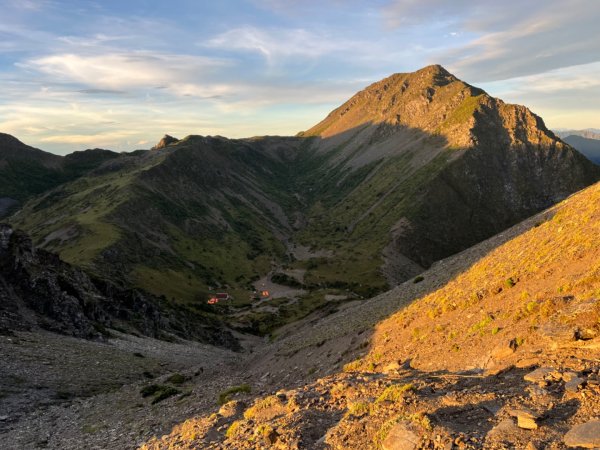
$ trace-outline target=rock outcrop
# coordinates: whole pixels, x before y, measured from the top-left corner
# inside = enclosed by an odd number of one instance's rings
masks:
[[[12,330],[41,328],[81,338],[101,338],[108,335],[107,328],[114,328],[158,338],[178,336],[229,348],[239,348],[236,340],[218,321],[184,309],[178,309],[164,300],[136,289],[123,289],[110,282],[91,277],[83,271],[64,262],[55,254],[34,247],[29,236],[5,224],[0,224],[0,332],[8,333]]]
[[[164,148],[172,144],[179,142],[179,139],[176,138],[167,134],[165,134],[161,140],[151,149],[155,150],[159,150]]]

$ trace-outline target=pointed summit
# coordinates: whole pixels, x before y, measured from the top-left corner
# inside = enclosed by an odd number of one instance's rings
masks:
[[[386,123],[391,125],[418,129],[438,135],[440,127],[450,119],[451,123],[445,124],[453,127],[460,126],[460,136],[468,136],[468,124],[473,112],[486,95],[482,90],[473,87],[461,81],[440,65],[431,65],[411,73],[397,73],[369,86],[355,95],[340,107],[330,113],[327,118],[306,132],[305,135],[317,135],[328,137],[367,125]],[[460,145],[467,144],[461,140]]]
[[[165,134],[161,140],[153,147],[152,146],[152,150],[158,150],[164,148],[168,146],[176,143],[180,140],[176,138],[167,134]]]

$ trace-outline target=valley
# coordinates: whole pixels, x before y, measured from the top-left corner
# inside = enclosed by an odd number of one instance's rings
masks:
[[[396,74],[360,91],[321,122],[297,137],[262,137],[235,140],[218,137],[189,136],[181,140],[168,136],[151,150],[119,155],[96,150],[79,152],[79,159],[87,161],[89,172],[33,198],[9,219],[13,225],[30,233],[36,245],[57,253],[66,261],[118,284],[140,288],[187,308],[205,311],[212,292],[225,291],[234,298],[230,306],[238,309],[235,326],[263,334],[288,320],[250,309],[256,280],[281,269],[304,275],[292,282],[306,286],[303,300],[282,315],[297,318],[326,305],[325,295],[368,298],[415,276],[440,259],[464,249],[553,204],[598,179],[600,169],[557,139],[535,115],[522,106],[508,105],[457,79],[440,66],[429,66],[412,74]],[[259,330],[254,323],[275,321]],[[97,154],[109,159],[98,164]],[[302,258],[295,249],[306,249]]]

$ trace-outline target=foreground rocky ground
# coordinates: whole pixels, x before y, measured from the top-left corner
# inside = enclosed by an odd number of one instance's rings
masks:
[[[231,378],[230,371],[238,360],[238,355],[232,352],[193,342],[170,343],[149,338],[126,335],[113,331],[114,337],[105,343],[82,340],[46,332],[17,332],[7,336],[0,336],[0,445],[1,449],[53,448],[57,449],[106,448],[134,448],[157,433],[169,431],[174,424],[186,417],[215,404],[215,395]],[[171,398],[152,404],[157,395],[143,397],[139,390],[151,383],[173,388]]]

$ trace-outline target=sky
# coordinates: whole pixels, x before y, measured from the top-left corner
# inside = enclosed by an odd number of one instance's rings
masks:
[[[437,62],[463,80],[509,102],[524,104],[543,117],[550,129],[600,127],[600,0],[279,0],[132,0],[122,1],[0,0],[0,132],[10,133],[29,145],[60,154],[88,148],[106,148],[124,152],[153,146],[165,133],[181,137],[192,134],[244,137],[263,135],[292,135],[311,127],[360,89],[393,73],[413,71]]]

